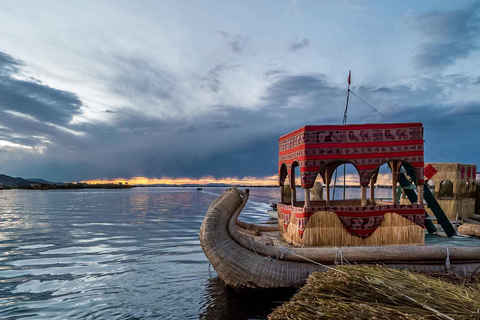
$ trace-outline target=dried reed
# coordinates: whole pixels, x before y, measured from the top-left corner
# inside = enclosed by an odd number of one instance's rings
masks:
[[[296,246],[307,246],[305,247],[320,246],[326,247],[355,246],[400,245],[406,244],[411,245],[424,245],[424,229],[405,218],[395,213],[386,213],[382,224],[376,229],[372,235],[365,239],[355,236],[346,231],[342,223],[338,217],[334,212],[320,211],[310,217],[302,238],[298,235],[298,228],[297,221],[292,213],[289,225],[286,231],[284,231],[283,224],[283,219],[280,223],[282,236],[284,240]]]
[[[405,270],[395,270],[380,266],[339,266],[336,271],[329,271],[325,273],[314,272],[309,278],[306,285],[288,302],[279,307],[269,315],[269,320],[284,319],[476,319],[480,318],[480,292],[477,286],[466,286],[462,284],[456,284],[421,274],[409,272]]]

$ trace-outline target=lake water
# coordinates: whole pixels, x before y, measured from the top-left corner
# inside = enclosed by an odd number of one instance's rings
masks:
[[[0,319],[264,319],[271,310],[293,295],[291,291],[265,293],[249,292],[238,293],[228,288],[221,282],[200,248],[198,232],[209,204],[227,188],[205,188],[201,192],[192,188],[136,188],[125,190],[58,190],[44,191],[22,190],[0,190]],[[268,221],[269,203],[278,201],[279,192],[278,188],[251,188],[250,199],[241,216],[244,221],[255,222]],[[359,197],[359,189],[347,189],[347,197]],[[387,189],[379,189],[378,195],[388,197],[391,191]],[[342,197],[341,189],[337,189],[336,198]]]

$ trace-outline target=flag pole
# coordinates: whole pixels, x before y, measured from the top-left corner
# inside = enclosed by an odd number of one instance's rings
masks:
[[[347,82],[348,83],[347,96],[346,105],[343,118],[342,125],[345,125],[347,121],[347,115],[349,100],[350,89],[351,79],[351,70],[349,70],[349,74]],[[343,167],[344,171],[344,176],[343,174],[344,179],[343,194],[343,200],[345,200],[345,195],[346,187],[345,189],[346,183],[346,166],[344,163]],[[333,191],[333,200],[335,199],[335,195],[336,185],[338,171],[336,168],[335,173]]]
[[[347,122],[347,116],[349,100],[350,89],[351,81],[351,70],[349,70],[348,83],[347,95],[346,104],[343,120],[343,123],[341,124],[345,125]],[[343,170],[343,176],[344,180],[343,191],[343,200],[347,199],[346,198],[346,166],[344,163]]]

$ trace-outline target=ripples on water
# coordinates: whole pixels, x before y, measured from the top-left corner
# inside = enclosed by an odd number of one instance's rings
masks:
[[[225,188],[206,188],[202,191],[178,188],[138,188],[129,190],[56,190],[48,191],[8,190],[0,192],[0,319],[170,319],[230,319],[263,318],[278,302],[275,296],[259,296],[252,293],[239,294],[225,287],[209,264],[199,245],[198,231],[208,206]],[[243,213],[244,219],[254,222],[269,220],[266,212],[269,203],[278,199],[278,189],[259,188],[251,190],[251,199]]]
[[[186,188],[137,188],[129,190],[53,190],[49,191],[9,190],[0,191],[0,319],[7,319],[253,319],[264,318],[276,306],[290,297],[292,292],[259,293],[255,292],[238,293],[228,288],[221,282],[200,248],[198,232],[209,204],[227,188],[205,188],[202,192]],[[276,187],[251,189],[250,199],[242,214],[242,219],[251,222],[260,222],[268,220],[269,203],[278,201],[279,191]],[[346,189],[353,194],[359,193],[359,189]]]

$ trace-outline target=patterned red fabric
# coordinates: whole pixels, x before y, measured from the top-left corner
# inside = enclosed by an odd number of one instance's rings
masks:
[[[428,164],[425,168],[425,172],[424,174],[426,179],[431,179],[438,171],[430,164]]]
[[[389,205],[373,205],[362,207],[350,206],[340,207],[330,206],[312,207],[308,208],[296,207],[284,204],[278,204],[284,221],[284,229],[286,230],[290,221],[290,215],[294,214],[298,224],[299,234],[301,238],[307,225],[309,219],[315,212],[322,211],[330,211],[336,213],[346,230],[353,235],[357,236],[364,239],[371,235],[380,226],[383,221],[385,213],[394,212],[425,229],[425,212],[422,204],[400,205],[401,204]]]
[[[409,163],[416,170],[418,183],[424,183],[424,171],[423,127],[421,123],[395,123],[391,124],[332,125],[314,126],[306,126],[281,137],[279,141],[279,180],[282,166],[286,166],[287,172],[291,175],[294,164],[300,165],[302,187],[308,188],[312,187],[319,172],[323,171],[324,167],[333,162],[349,162],[355,166],[360,176],[360,182],[362,186],[368,186],[371,177],[382,164],[397,160]]]

